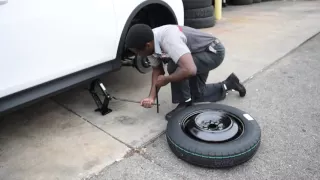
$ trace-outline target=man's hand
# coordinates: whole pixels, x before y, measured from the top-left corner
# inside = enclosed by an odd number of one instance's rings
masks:
[[[168,84],[169,82],[167,78],[163,75],[159,75],[157,79],[156,84],[155,83],[156,87],[158,87],[159,88]]]
[[[145,107],[146,108],[151,108],[154,103],[155,100],[152,98],[148,97],[144,99],[141,101],[141,106]]]

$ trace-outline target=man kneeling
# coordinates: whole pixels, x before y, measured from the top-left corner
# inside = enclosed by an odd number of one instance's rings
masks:
[[[193,28],[185,26],[171,25],[165,25],[152,29],[148,25],[142,24],[135,24],[129,30],[126,39],[126,45],[131,51],[140,56],[148,57],[153,68],[152,75],[152,84],[149,96],[141,101],[141,105],[146,108],[150,108],[154,102],[156,97],[157,90],[171,82],[172,103],[179,105],[165,116],[168,121],[174,113],[197,102],[214,102],[222,100],[226,97],[226,93],[230,90],[234,90],[238,91],[240,96],[244,97],[246,93],[246,89],[239,81],[238,77],[232,72],[227,79],[219,83],[205,84],[210,71],[218,67],[224,59],[225,53],[225,48],[219,39],[209,34]],[[165,76],[163,64],[167,64],[167,70],[169,75]]]

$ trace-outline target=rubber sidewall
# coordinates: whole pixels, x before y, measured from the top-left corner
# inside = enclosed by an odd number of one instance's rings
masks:
[[[185,26],[187,26],[198,29],[205,28],[213,27],[215,25],[216,21],[214,16],[210,16],[212,17],[200,18],[191,19],[187,19],[183,20],[185,21]]]
[[[194,9],[207,7],[212,5],[212,0],[183,0],[184,9],[186,10],[190,9]]]
[[[192,106],[178,113],[168,122],[166,135],[169,146],[175,155],[184,160],[192,164],[205,167],[220,168],[231,167],[246,162],[253,156],[260,145],[261,131],[259,126],[256,120],[249,120],[244,117],[245,112],[236,108],[220,104],[213,103],[209,104],[203,104]],[[217,110],[223,110],[231,113],[240,118],[244,125],[244,132],[239,138],[229,142],[217,143],[208,143],[196,140],[190,137],[186,134],[183,131],[180,124],[187,115],[193,112],[206,109]]]
[[[202,18],[210,17],[214,15],[213,13],[214,9],[213,6],[210,6],[208,7],[195,9],[185,10],[184,15],[185,13],[185,19],[189,19]]]

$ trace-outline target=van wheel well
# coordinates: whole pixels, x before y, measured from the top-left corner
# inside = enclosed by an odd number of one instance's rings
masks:
[[[152,28],[158,27],[162,25],[169,24],[176,24],[178,23],[176,18],[174,14],[169,8],[164,5],[160,4],[150,4],[143,7],[143,8],[139,10],[130,22],[130,23],[124,34],[126,35],[129,28],[135,24],[141,23],[146,24],[147,24]],[[134,64],[134,60],[135,56],[132,52],[124,47],[124,42],[120,47],[122,50],[120,55],[121,57],[122,65],[125,66],[135,66]]]
[[[176,24],[177,22],[175,17],[170,10],[166,7],[160,4],[150,4],[141,9],[134,18],[130,26],[131,26],[137,23],[142,23],[147,24],[152,28],[158,27],[162,25],[169,24]]]

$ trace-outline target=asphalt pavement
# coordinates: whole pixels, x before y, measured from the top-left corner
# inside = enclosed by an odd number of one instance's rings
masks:
[[[241,109],[251,114],[258,122],[261,127],[262,133],[262,140],[261,145],[256,155],[248,162],[227,170],[206,169],[197,167],[178,159],[170,150],[167,144],[164,134],[150,144],[122,160],[107,167],[96,176],[89,179],[92,180],[137,180],[146,179],[150,180],[171,179],[177,180],[188,179],[208,179],[213,180],[217,179],[232,180],[244,179],[248,180],[265,179],[282,179],[299,180],[303,179],[314,180],[320,179],[320,135],[319,131],[320,127],[320,108],[319,104],[320,100],[320,50],[320,34],[313,38],[282,59],[278,60],[266,69],[245,83],[247,90],[247,94],[245,98],[240,98],[237,93],[230,93],[226,100],[219,103],[227,104]]]

